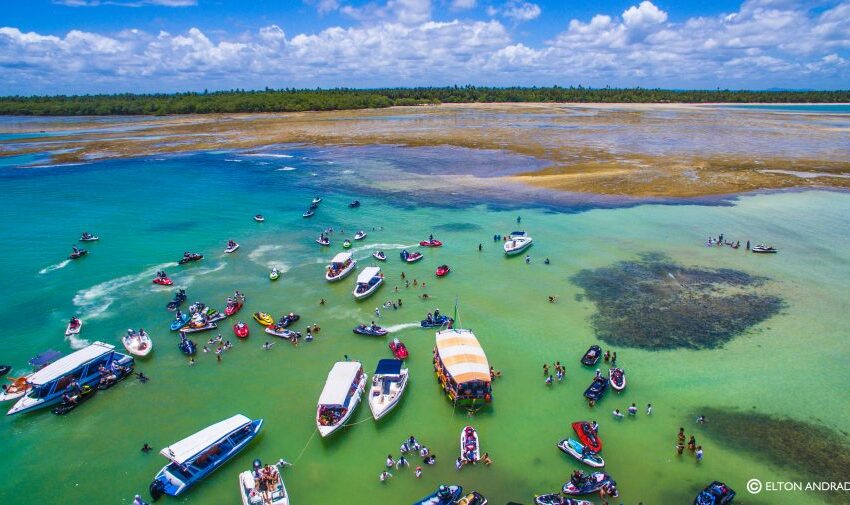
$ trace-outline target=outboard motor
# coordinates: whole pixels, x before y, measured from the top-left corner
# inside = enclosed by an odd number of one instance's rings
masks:
[[[149,492],[154,502],[158,500],[164,493],[164,485],[158,480],[153,480],[149,487]]]

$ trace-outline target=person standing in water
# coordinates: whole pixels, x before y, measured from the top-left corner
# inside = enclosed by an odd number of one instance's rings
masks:
[[[516,220],[517,224],[520,224],[521,222],[521,216],[517,216]]]

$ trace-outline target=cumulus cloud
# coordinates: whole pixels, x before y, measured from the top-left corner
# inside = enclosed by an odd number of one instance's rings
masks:
[[[435,20],[432,0],[388,0],[383,3],[336,7],[356,20],[352,26],[332,26],[310,33],[287,33],[285,26],[269,25],[254,32],[231,36],[195,27],[175,34],[128,29],[115,33],[98,33],[82,30],[53,34],[24,31],[17,27],[0,27],[0,94],[112,91],[164,91],[180,89],[345,86],[439,85],[452,83],[511,84],[579,84],[596,86],[751,87],[846,87],[850,76],[850,0],[810,6],[801,0],[746,0],[736,12],[672,21],[668,13],[646,0],[617,13],[604,12],[588,18],[570,20],[559,33],[540,45],[521,40],[497,19]],[[509,2],[498,7],[498,14],[512,20],[523,17],[504,14],[508,5],[522,9],[526,2]]]
[[[510,0],[500,7],[489,6],[487,10],[488,15],[492,17],[499,15],[517,22],[521,22],[533,20],[540,16],[542,10],[539,5],[522,0]]]
[[[454,10],[465,10],[474,8],[477,4],[477,0],[451,0],[450,6]]]

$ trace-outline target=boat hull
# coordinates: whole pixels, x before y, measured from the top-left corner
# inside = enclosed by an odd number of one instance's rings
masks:
[[[505,253],[507,256],[511,256],[519,254],[523,252],[533,245],[533,239],[527,239],[525,240],[519,240],[513,241],[509,240],[505,243],[504,248]],[[517,243],[511,247],[508,246],[513,243]]]
[[[360,300],[364,299],[370,296],[380,288],[383,284],[383,277],[373,285],[367,290],[362,292],[357,292],[356,288],[352,293],[355,299]]]
[[[360,382],[358,383],[357,390],[352,397],[350,406],[345,415],[341,417],[339,421],[333,425],[322,425],[320,424],[317,411],[316,423],[318,431],[323,438],[327,437],[334,433],[344,426],[345,424],[352,416],[360,402],[365,386],[367,379],[367,374],[363,373]]]
[[[335,276],[330,276],[328,272],[325,275],[325,279],[329,282],[336,282],[341,280],[345,278],[353,272],[356,268],[356,261],[352,260],[351,264],[347,267],[342,270]]]
[[[382,397],[383,395],[374,396],[370,394],[368,401],[368,403],[374,419],[379,420],[386,415],[397,406],[406,389],[409,377],[409,373],[407,369],[403,369],[401,375],[401,381],[399,381],[400,389],[389,401],[381,403],[378,399]],[[378,380],[384,376],[377,376]],[[376,377],[373,375],[373,382]]]

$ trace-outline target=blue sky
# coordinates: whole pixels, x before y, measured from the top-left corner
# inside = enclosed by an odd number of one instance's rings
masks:
[[[0,21],[0,94],[30,94],[173,91],[240,88],[341,86],[362,87],[464,84],[497,85],[632,86],[690,88],[849,88],[850,79],[850,0],[641,1],[533,0],[258,0],[31,0],[6,2]]]

